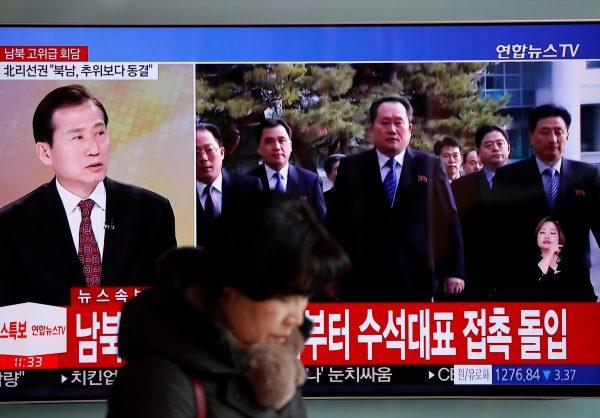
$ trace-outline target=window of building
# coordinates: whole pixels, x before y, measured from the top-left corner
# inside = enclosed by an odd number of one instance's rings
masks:
[[[600,68],[600,61],[587,61],[586,64],[586,68],[589,69],[593,69]]]
[[[581,105],[581,152],[596,152],[600,151],[600,104]]]
[[[498,99],[505,95],[509,97],[506,108],[502,110],[503,114],[511,117],[512,122],[508,128],[509,139],[512,145],[511,159],[518,159],[527,158],[530,154],[530,148],[527,121],[530,111],[535,105],[535,79],[538,68],[535,64],[516,62],[499,62],[489,64],[486,68],[480,84],[481,93],[484,98],[491,98]]]

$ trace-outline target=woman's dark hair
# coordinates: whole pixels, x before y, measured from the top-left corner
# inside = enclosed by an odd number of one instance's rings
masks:
[[[156,267],[159,280],[159,285],[174,286],[179,289],[183,290],[193,283],[201,283],[206,280],[207,275],[203,250],[193,247],[181,247],[172,249],[160,256],[156,262]]]
[[[546,222],[549,222],[554,224],[557,230],[559,237],[559,244],[564,246],[565,244],[565,237],[561,227],[560,223],[552,217],[548,216],[548,217],[543,218],[537,225],[535,229],[535,235],[536,239],[541,229]]]
[[[340,279],[349,271],[350,263],[348,258],[317,220],[311,209],[304,203],[286,195],[269,192],[263,192],[248,197],[240,204],[219,218],[205,248],[205,275],[192,276],[207,290],[209,297],[219,297],[224,287],[229,286],[237,289],[253,300],[265,300],[275,296],[295,294],[310,295],[318,291],[333,281]]]

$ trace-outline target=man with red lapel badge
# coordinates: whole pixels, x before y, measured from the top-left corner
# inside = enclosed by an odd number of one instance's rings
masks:
[[[369,133],[375,149],[346,157],[340,163],[334,192],[337,203],[327,215],[326,224],[332,234],[349,254],[353,265],[353,275],[340,284],[339,295],[341,300],[370,301],[431,301],[437,291],[443,294],[457,294],[462,292],[465,286],[462,236],[458,217],[447,179],[439,159],[433,155],[409,147],[412,125],[412,107],[406,98],[388,97],[377,100],[371,104]]]
[[[487,232],[490,228],[494,228],[495,220],[493,210],[493,192],[492,187],[495,174],[498,169],[507,164],[510,153],[510,146],[506,132],[501,126],[484,124],[475,131],[475,142],[477,154],[481,160],[483,166],[481,170],[461,177],[452,182],[451,186],[462,228],[464,247],[466,276],[469,286],[465,289],[464,300],[489,300],[491,295],[493,282],[491,277],[495,272],[495,265],[498,259],[498,255],[505,251],[494,252],[490,250],[491,243]]]
[[[570,289],[563,300],[581,300],[596,301],[596,296],[590,281],[590,250],[589,235],[591,230],[597,242],[600,238],[600,171],[593,165],[563,157],[568,140],[568,131],[572,117],[565,108],[551,104],[546,104],[533,109],[529,119],[530,140],[534,153],[531,158],[499,168],[494,178],[493,189],[500,220],[505,220],[497,226],[500,231],[498,244],[506,256],[496,283],[495,299],[508,300],[526,300],[537,295],[528,294],[536,287],[531,277],[524,277],[529,264],[538,262],[539,251],[534,234],[537,225],[541,219],[550,216],[559,222],[564,233],[565,244],[560,254],[563,266],[574,268],[583,267],[581,274],[571,275]]]
[[[292,131],[288,124],[282,119],[265,119],[260,125],[260,139],[258,151],[262,158],[264,163],[248,173],[259,178],[262,184],[263,190],[271,190],[290,195],[295,197],[311,206],[320,221],[324,220],[326,209],[323,195],[322,182],[317,174],[305,169],[295,166],[289,162],[292,149]]]

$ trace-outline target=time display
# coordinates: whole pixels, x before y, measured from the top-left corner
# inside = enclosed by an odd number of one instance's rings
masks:
[[[32,369],[41,368],[43,365],[43,356],[15,356],[13,360],[14,362],[14,367],[18,369]]]

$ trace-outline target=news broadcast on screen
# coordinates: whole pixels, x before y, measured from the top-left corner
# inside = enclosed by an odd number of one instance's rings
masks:
[[[149,288],[161,286],[155,260],[173,247],[203,247],[221,213],[243,204],[242,195],[268,190],[290,195],[307,204],[320,224],[347,255],[352,268],[343,278],[310,295],[305,312],[313,327],[299,358],[307,370],[303,393],[306,398],[433,397],[567,397],[600,395],[600,133],[600,23],[592,22],[383,25],[159,26],[0,26],[0,302],[0,402],[106,399],[125,360],[119,356],[119,326],[122,306]],[[233,265],[243,258],[235,253],[226,255]],[[170,344],[157,327],[155,340]]]

